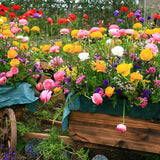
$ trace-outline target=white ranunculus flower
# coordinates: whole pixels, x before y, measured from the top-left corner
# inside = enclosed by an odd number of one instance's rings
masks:
[[[78,56],[80,60],[81,61],[85,61],[83,60],[89,59],[89,53],[85,52],[81,52],[81,54],[80,52]]]
[[[117,32],[119,30],[117,29],[113,28],[115,29],[109,29],[108,31],[109,33],[113,32]]]
[[[18,34],[17,39],[22,39],[23,37],[23,35],[19,35]]]
[[[122,57],[124,51],[123,47],[119,46],[117,46],[111,49],[112,54],[117,56]]]
[[[106,44],[108,45],[112,45],[111,44],[113,40],[112,39],[108,39],[107,41],[106,39]]]

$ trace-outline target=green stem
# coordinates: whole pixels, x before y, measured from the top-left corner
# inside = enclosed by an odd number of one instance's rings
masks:
[[[125,108],[126,100],[124,99],[123,112],[123,124],[125,124]]]

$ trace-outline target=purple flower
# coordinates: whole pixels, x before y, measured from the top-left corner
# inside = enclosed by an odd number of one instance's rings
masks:
[[[83,83],[83,87],[86,87],[86,83]]]
[[[117,96],[118,95],[122,93],[122,90],[121,89],[117,89],[116,92]]]
[[[139,18],[141,13],[141,10],[140,9],[136,11],[135,14],[135,18]]]
[[[72,70],[72,66],[70,66],[68,67],[71,72]]]
[[[142,69],[142,67],[138,65],[135,65],[134,68],[138,69]]]
[[[145,18],[141,17],[139,19],[140,22],[144,22],[145,20]]]
[[[71,78],[71,77],[70,77],[66,79],[67,82],[70,86]]]
[[[149,14],[147,18],[149,21],[151,18],[151,16]]]
[[[99,93],[99,92],[101,88],[99,87],[95,89],[95,93]]]
[[[143,91],[144,98],[145,97],[148,99],[150,96],[149,97],[150,93],[148,89],[146,89],[144,90]]]
[[[113,65],[113,67],[117,67],[117,63],[115,62]]]
[[[117,22],[122,23],[123,21],[123,19],[117,19]]]
[[[43,16],[38,13],[35,13],[33,16],[33,18],[41,18]]]
[[[118,10],[115,10],[115,14],[114,15],[115,17],[118,16],[119,12]]]
[[[103,84],[105,87],[109,85],[109,80],[107,79],[105,80],[103,80]]]

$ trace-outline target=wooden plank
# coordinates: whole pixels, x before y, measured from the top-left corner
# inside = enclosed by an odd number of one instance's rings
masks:
[[[160,124],[156,124],[152,123],[148,120],[137,119],[137,118],[126,117],[127,132],[124,134],[119,133],[116,129],[116,125],[122,122],[122,116],[113,116],[105,114],[95,113],[94,114],[76,111],[74,111],[70,114],[69,123],[69,129],[71,138],[76,141],[80,141],[89,143],[112,146],[116,147],[120,147],[135,150],[156,153],[160,154]]]

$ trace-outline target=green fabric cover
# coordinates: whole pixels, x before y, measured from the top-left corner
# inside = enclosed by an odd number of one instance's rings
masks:
[[[71,110],[78,110],[83,112],[98,113],[103,113],[113,115],[123,115],[123,104],[124,100],[119,100],[116,105],[114,109],[113,107],[112,100],[107,98],[105,99],[104,100],[102,104],[98,105],[98,106],[93,103],[92,100],[90,100],[84,96],[80,96],[78,95],[74,100],[69,103],[64,110],[63,114],[62,127],[64,132],[68,127],[69,123],[68,115],[69,116]],[[144,119],[150,119],[154,118],[156,119],[160,119],[160,104],[148,104],[147,107],[143,108],[141,106],[131,105],[126,102],[125,108],[126,106],[125,113],[126,116],[137,117]],[[71,93],[69,93],[66,100],[66,104],[74,96],[76,96]]]
[[[1,85],[0,88],[0,108],[8,107],[13,105],[20,104],[27,104],[27,108],[31,111],[33,112],[36,111],[38,100],[40,98],[36,97],[35,98],[35,93],[33,89],[31,84],[23,82],[21,83],[17,83],[13,85]]]

